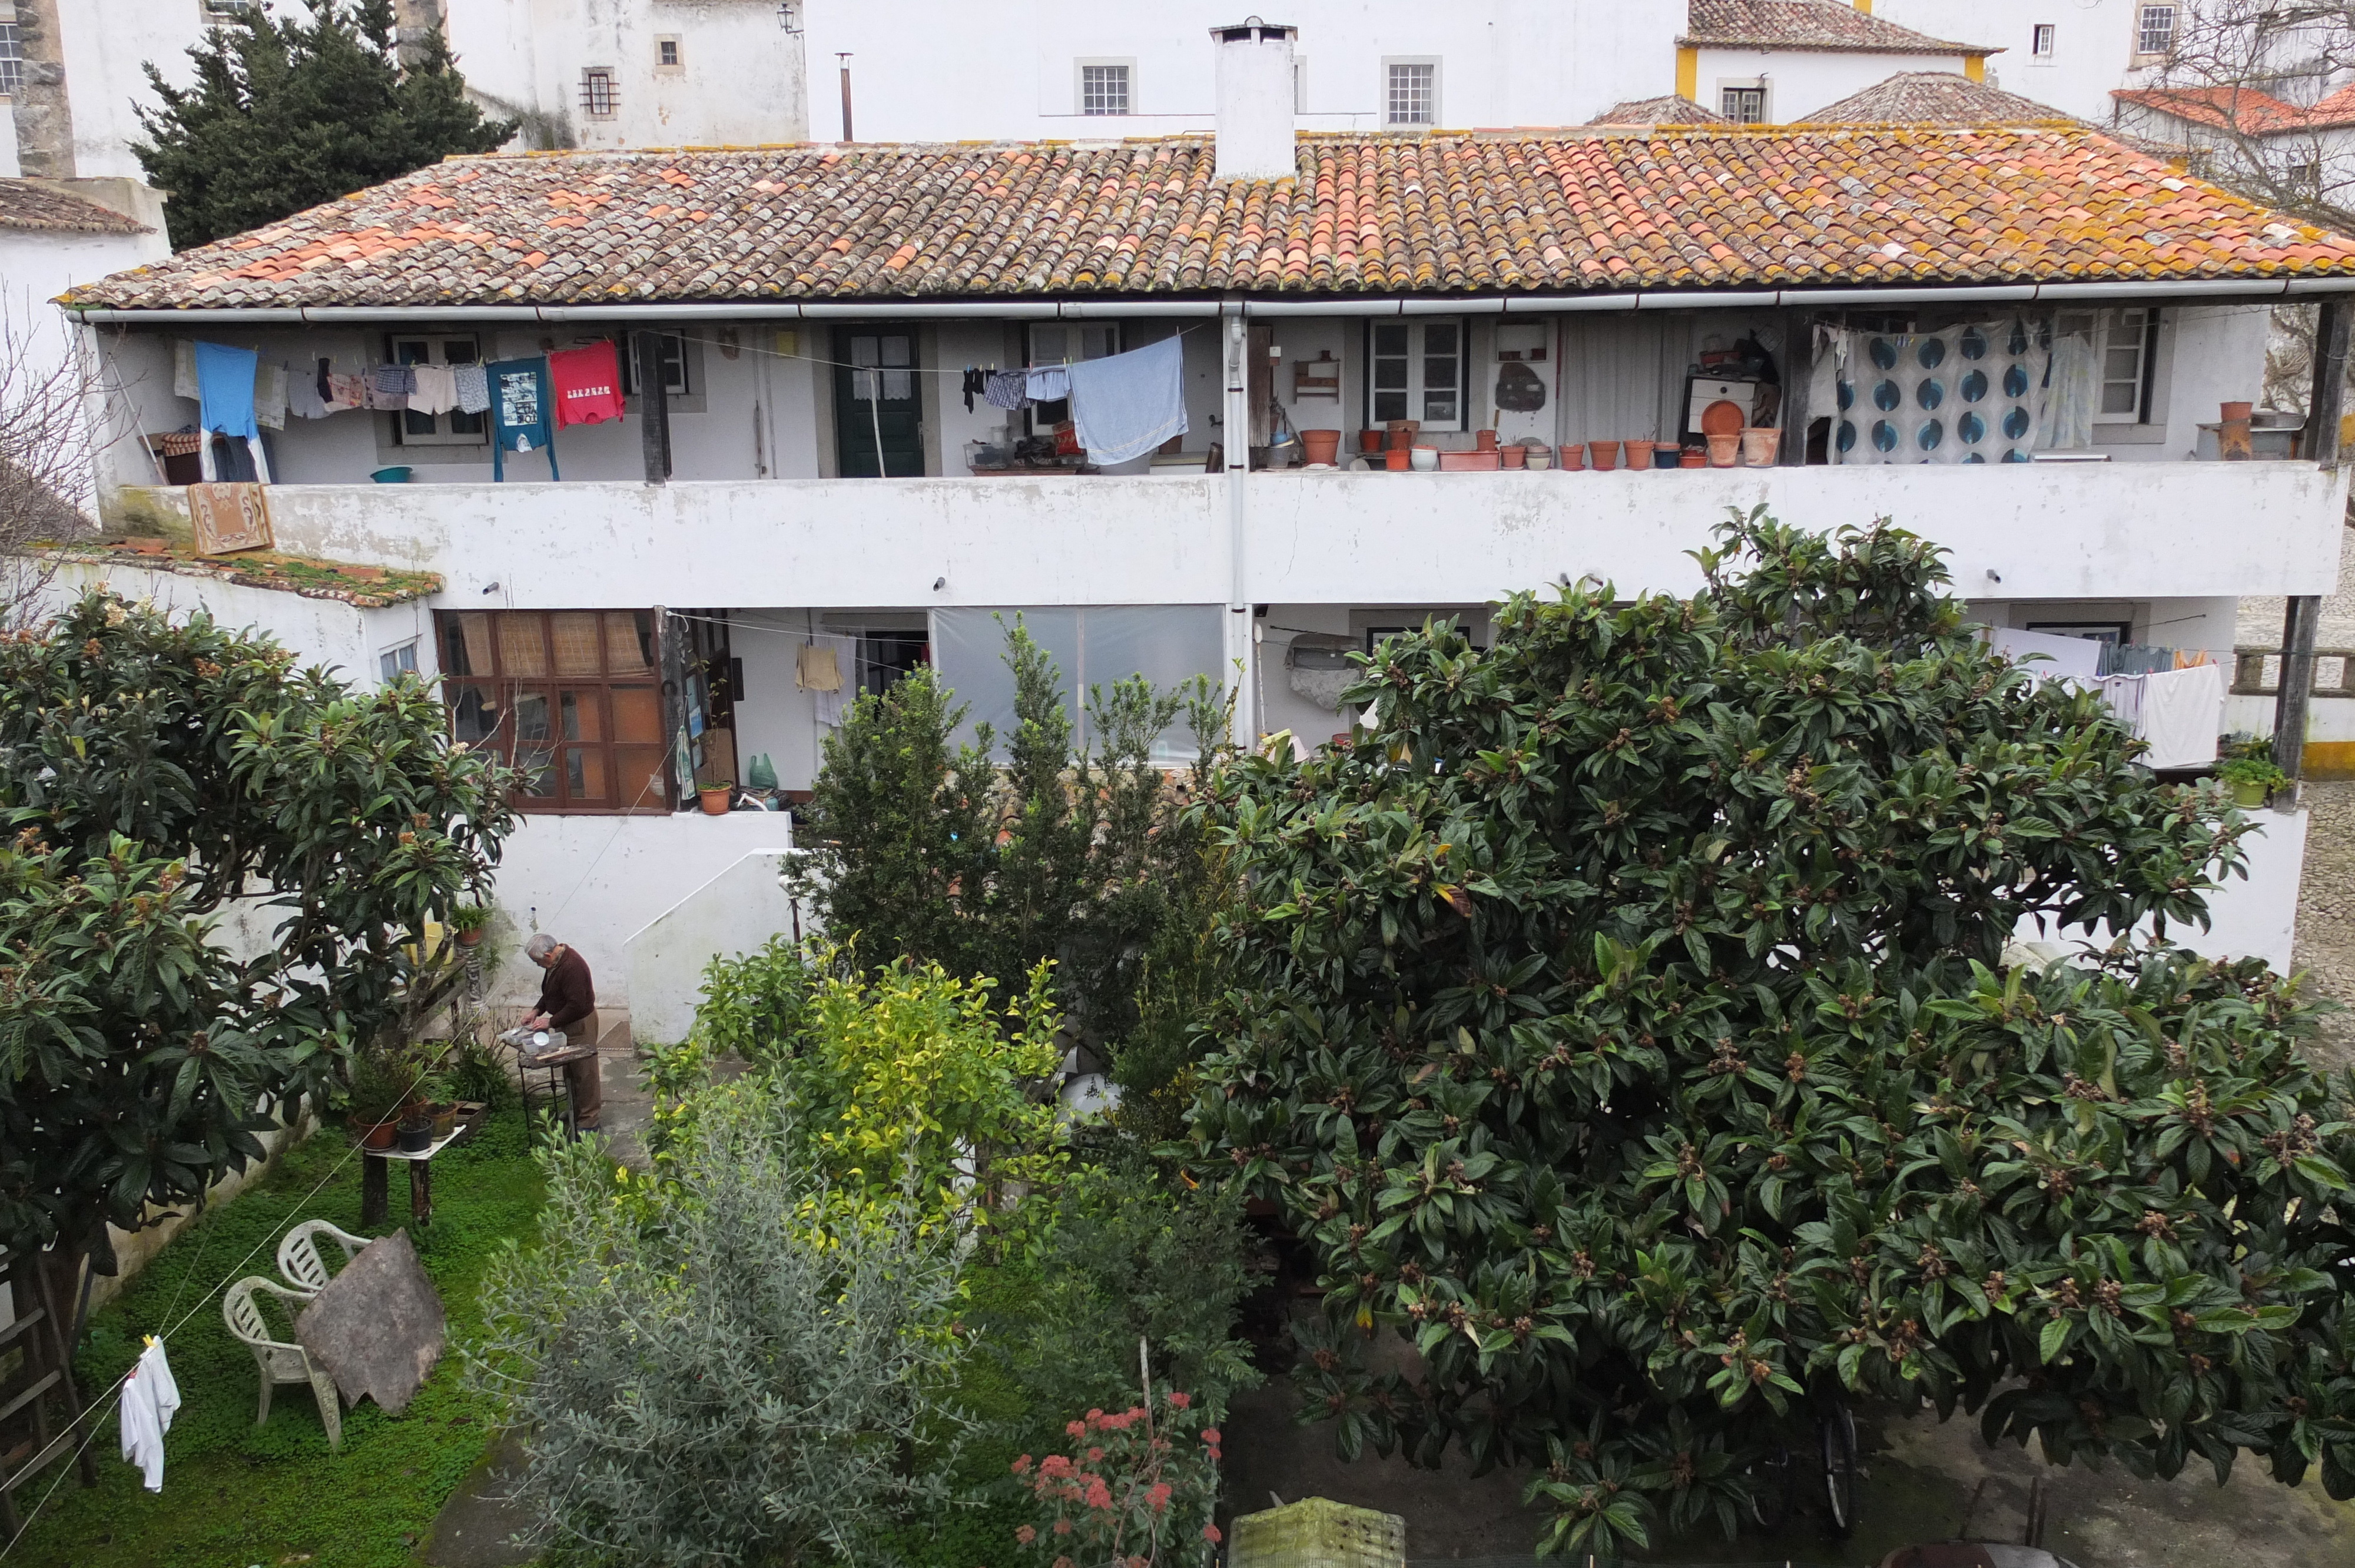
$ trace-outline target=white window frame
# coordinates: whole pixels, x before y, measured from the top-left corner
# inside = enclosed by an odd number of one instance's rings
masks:
[[[2180,5],[2173,4],[2140,4],[2135,8],[2136,30],[2134,56],[2137,59],[2146,61],[2163,59],[2170,51],[2180,31]],[[2160,48],[2154,49],[2148,47],[2155,35],[2153,23],[2163,19],[2163,41]]]
[[[2057,57],[2057,24],[2041,23],[2031,26],[2031,63],[2051,64]]]
[[[1073,61],[1073,112],[1082,118],[1124,118],[1139,113],[1137,59],[1127,57],[1082,57]],[[1092,111],[1088,106],[1087,73],[1092,69],[1118,69],[1124,72],[1124,107],[1119,111]]]
[[[24,58],[20,34],[12,10],[6,17],[0,17],[0,97],[10,97],[22,90],[24,77]]]
[[[1044,367],[1112,356],[1122,352],[1123,334],[1120,322],[1073,322],[1068,323],[1027,323],[1026,344],[1028,367]],[[1050,427],[1070,417],[1068,399],[1032,404],[1026,407],[1026,416],[1033,431]]]
[[[208,22],[233,21],[253,0],[197,0],[197,7],[202,17]]]
[[[455,408],[432,417],[403,408],[389,415],[395,447],[482,447],[489,444],[492,420],[489,412],[467,416]],[[477,334],[389,334],[388,363],[450,366],[485,362],[483,340]],[[412,428],[416,421],[430,421],[432,429],[422,432]],[[477,428],[470,430],[461,427],[460,420],[473,420]],[[409,350],[422,350],[413,356]]]
[[[682,37],[677,35],[659,35],[654,39],[655,58],[654,69],[657,75],[680,75],[684,73],[684,53]],[[667,61],[664,58],[664,51],[666,46],[672,56]]]
[[[1464,318],[1444,317],[1379,318],[1367,322],[1365,397],[1368,428],[1380,428],[1392,418],[1416,419],[1423,432],[1456,432],[1467,429],[1470,400],[1468,322]],[[1453,419],[1428,418],[1430,394],[1442,389],[1426,380],[1430,359],[1429,329],[1438,325],[1455,330],[1457,373],[1454,387],[1456,413]],[[1377,352],[1384,333],[1400,330],[1406,334],[1405,387],[1380,387],[1381,361],[1400,359],[1396,353]],[[1404,392],[1404,414],[1392,414],[1381,409],[1379,399],[1384,395]]]
[[[1442,58],[1433,56],[1385,57],[1381,59],[1380,99],[1383,127],[1394,129],[1433,129],[1441,124],[1444,98],[1444,76]],[[1394,83],[1397,71],[1412,69],[1427,69],[1429,72],[1427,118],[1417,120],[1397,118],[1394,112]]]
[[[612,122],[618,117],[619,97],[617,73],[612,67],[582,67],[579,92],[580,106],[584,120],[601,122]],[[602,83],[604,108],[597,109],[597,86],[601,79]]]
[[[1306,58],[1295,52],[1293,64],[1294,110],[1296,115],[1307,113]]]
[[[1767,78],[1761,76],[1742,79],[1720,79],[1716,84],[1718,111],[1729,119],[1738,118],[1726,107],[1727,95],[1733,92],[1755,92],[1758,96],[1759,113],[1756,121],[1740,122],[1744,123],[1773,124],[1773,103],[1771,83]]]
[[[412,637],[379,651],[379,684],[388,686],[401,674],[421,675],[419,659],[421,638]]]
[[[2097,429],[2097,439],[2126,440],[2133,432],[2164,429],[2164,313],[2157,306],[2145,306],[2063,313],[2055,323],[2056,332],[2091,331],[2098,372],[2096,408],[2091,420]],[[2104,408],[2110,387],[2126,384],[2124,378],[2110,376],[2110,355],[2113,348],[2135,352],[2135,407],[2131,410],[2107,411]]]

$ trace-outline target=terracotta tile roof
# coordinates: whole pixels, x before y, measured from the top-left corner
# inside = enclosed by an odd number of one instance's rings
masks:
[[[1940,39],[1870,16],[1845,0],[1689,0],[1686,31],[1678,41],[1679,47],[1761,48],[1848,52],[1983,56],[2004,52],[1999,48]]]
[[[2310,129],[2336,129],[2355,126],[2355,84],[2350,84],[2318,101],[2307,113],[2307,126]]]
[[[148,227],[87,199],[37,181],[18,178],[0,178],[0,228],[133,235],[149,232]]]
[[[1897,74],[1849,97],[1797,119],[1800,123],[1870,123],[1896,122],[1965,125],[2034,124],[2053,122],[2078,123],[2062,110],[1993,88],[1952,72],[1906,72]]]
[[[1625,126],[1668,124],[1731,124],[1735,122],[1688,98],[1675,94],[1617,103],[1587,123],[1597,126]]]
[[[2221,86],[2215,87],[2173,87],[2113,90],[2112,100],[2216,129],[2233,129],[2243,134],[2260,135],[2308,128],[2307,111],[2275,97],[2247,87]]]
[[[1023,143],[538,154],[454,159],[262,228],[73,290],[65,303],[117,308],[453,305],[1261,293],[1459,293],[2355,274],[2355,240],[2297,223],[2084,129],[1671,128],[1645,132],[1301,137],[1296,179],[1217,182],[1209,140],[1196,136],[1095,144]]]

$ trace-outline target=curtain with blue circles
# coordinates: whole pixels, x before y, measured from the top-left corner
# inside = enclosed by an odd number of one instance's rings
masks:
[[[1836,404],[1829,443],[1832,462],[1845,464],[1998,463],[2029,461],[2031,452],[2051,443],[2044,416],[2053,353],[2049,323],[2016,318],[1915,334],[1847,331],[1837,334]]]

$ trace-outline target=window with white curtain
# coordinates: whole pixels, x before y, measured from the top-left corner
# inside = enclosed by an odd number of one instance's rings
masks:
[[[1007,631],[1017,623],[1055,661],[1076,743],[1093,749],[1103,738],[1093,734],[1085,697],[1092,688],[1109,692],[1117,682],[1142,674],[1157,691],[1169,692],[1200,674],[1209,677],[1215,690],[1224,683],[1223,608],[1216,605],[1052,607],[939,609],[932,612],[932,658],[942,681],[968,710],[955,739],[960,746],[974,741],[979,723],[991,725],[996,756],[1003,761],[1014,726],[1014,676],[1006,661]],[[1182,714],[1153,747],[1155,759],[1173,763],[1192,759],[1197,743]]]
[[[1462,430],[1465,391],[1465,325],[1458,320],[1375,321],[1369,325],[1369,412],[1371,424],[1404,419],[1415,419],[1425,431]]]
[[[2094,419],[2096,424],[2143,424],[2150,421],[2155,389],[2158,310],[2140,307],[2062,313],[2056,322],[2057,331],[2091,333],[2100,379]]]

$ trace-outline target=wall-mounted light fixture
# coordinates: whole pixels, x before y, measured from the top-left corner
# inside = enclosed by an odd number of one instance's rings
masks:
[[[781,0],[776,12],[781,28],[789,35],[800,36],[804,31],[800,5],[796,0]]]

